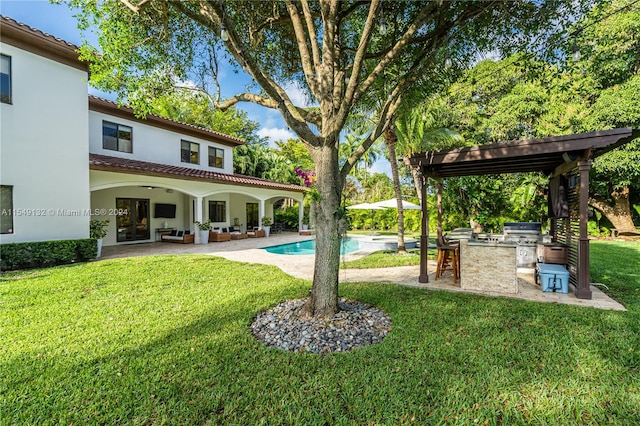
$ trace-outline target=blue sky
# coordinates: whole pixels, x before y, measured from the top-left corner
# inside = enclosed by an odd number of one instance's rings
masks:
[[[78,45],[82,44],[83,39],[72,10],[66,5],[51,4],[47,1],[39,0],[0,0],[0,13],[3,15],[64,40]],[[261,127],[259,134],[272,140],[286,139],[295,137],[294,133],[289,130],[278,112],[248,103],[242,103],[237,106],[246,111],[250,119],[259,123]],[[222,96],[228,96],[245,91],[245,86],[252,81],[246,74],[229,72],[221,74],[220,85],[226,89]],[[302,92],[292,85],[287,90],[295,104],[303,105],[305,101]],[[388,173],[388,162],[385,160],[375,163],[371,171]],[[113,96],[90,89],[90,93],[112,99]],[[84,34],[92,44],[97,45],[97,38],[89,34]]]

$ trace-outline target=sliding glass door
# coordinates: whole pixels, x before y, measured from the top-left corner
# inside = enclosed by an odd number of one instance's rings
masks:
[[[116,207],[119,212],[127,212],[117,216],[117,241],[121,242],[143,240],[150,240],[150,234],[149,199],[123,198],[116,198]]]
[[[246,203],[246,215],[247,231],[255,227],[259,226],[259,207],[258,203]]]

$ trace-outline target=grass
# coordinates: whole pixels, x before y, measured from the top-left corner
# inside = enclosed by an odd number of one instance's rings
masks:
[[[400,266],[412,266],[420,264],[420,249],[409,249],[406,254],[399,254],[394,250],[380,250],[358,259],[350,261],[342,262],[340,264],[340,269],[358,269],[381,268]],[[433,250],[428,250],[428,257],[435,257],[437,251]]]
[[[323,356],[291,353],[263,347],[250,334],[247,327],[255,314],[285,299],[301,297],[308,292],[309,282],[288,277],[275,267],[241,264],[210,256],[157,256],[100,261],[86,264],[4,274],[0,278],[0,424],[239,424],[333,424],[580,424],[638,424],[640,420],[640,310],[639,243],[593,243],[592,258],[594,281],[605,283],[630,311],[619,312],[367,283],[341,284],[342,295],[374,304],[393,316],[392,330],[382,343],[348,353]]]

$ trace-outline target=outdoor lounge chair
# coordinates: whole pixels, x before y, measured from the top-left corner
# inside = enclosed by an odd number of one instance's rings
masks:
[[[265,233],[264,229],[260,229],[254,228],[253,231],[248,231],[247,234],[248,238],[254,238],[265,237],[266,234]]]

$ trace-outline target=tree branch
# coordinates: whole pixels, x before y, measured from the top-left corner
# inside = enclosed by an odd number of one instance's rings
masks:
[[[310,8],[307,0],[302,0],[303,11],[307,27],[307,31],[309,35],[309,40],[312,49],[314,66],[317,68],[321,65],[320,56],[320,52],[318,44],[315,36],[316,32],[313,22],[313,15]]]
[[[214,106],[224,111],[240,102],[249,102],[253,103],[269,108],[273,109],[277,109],[278,105],[277,102],[272,99],[261,96],[255,94],[247,93],[241,93],[233,96],[221,102],[216,102]]]
[[[344,99],[341,105],[341,112],[346,115],[346,114],[350,108],[344,108],[350,104],[358,85],[359,75],[364,62],[364,56],[371,36],[377,10],[381,0],[372,0],[367,18],[353,62],[351,73],[346,89]]]
[[[357,88],[357,89],[353,95],[353,101],[357,101],[358,98],[370,88],[380,75],[386,68],[386,66],[398,56],[413,37],[413,36],[423,24],[429,14],[431,8],[431,4],[423,8],[414,21],[407,29],[403,35],[380,61],[369,75]],[[343,108],[348,110],[350,105],[343,103]]]
[[[138,14],[146,4],[151,2],[153,0],[143,0],[139,2],[137,6],[132,4],[127,0],[120,0],[125,6],[135,13]]]
[[[314,75],[313,65],[311,62],[310,53],[307,44],[306,36],[303,24],[298,10],[295,4],[294,4],[289,0],[286,3],[289,14],[291,19],[292,25],[297,42],[302,66],[305,77],[314,96],[318,95],[317,81]],[[312,40],[315,32],[311,33],[309,38]]]
[[[199,0],[198,5],[200,14],[188,8],[188,4],[181,2],[169,2],[170,5],[197,23],[218,33],[223,23],[228,31],[229,40],[225,42],[226,49],[243,68],[265,91],[269,98],[261,97],[264,100],[269,99],[269,104],[280,111],[285,121],[303,140],[312,145],[317,146],[321,144],[321,140],[311,129],[308,125],[305,117],[314,117],[314,115],[306,114],[292,103],[286,91],[281,87],[269,76],[265,74],[258,64],[254,61],[249,48],[243,44],[235,29],[235,25],[223,11],[223,4],[218,1],[211,1]],[[249,102],[261,101],[259,97],[255,98],[248,96],[253,99]],[[235,103],[241,101],[236,99]]]

